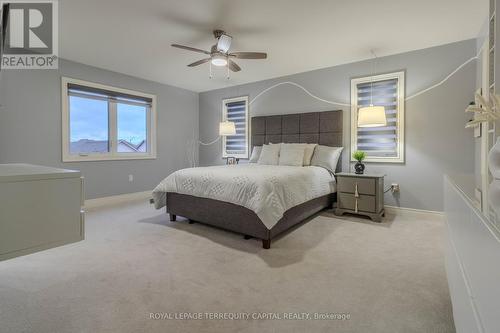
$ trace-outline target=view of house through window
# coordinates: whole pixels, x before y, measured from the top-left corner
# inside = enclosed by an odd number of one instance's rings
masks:
[[[117,148],[118,152],[139,152],[143,153],[147,152],[147,106],[125,104],[123,103],[117,103],[117,124],[118,146]]]
[[[63,160],[68,161],[117,159],[130,158],[151,158],[155,156],[153,135],[155,127],[154,106],[154,96],[136,92],[78,81],[77,84],[70,79],[63,79],[63,117],[67,122],[63,127]]]
[[[91,153],[105,153],[109,152],[109,122],[108,105],[107,101],[101,100],[91,99],[74,96],[69,96],[70,114],[70,154]]]

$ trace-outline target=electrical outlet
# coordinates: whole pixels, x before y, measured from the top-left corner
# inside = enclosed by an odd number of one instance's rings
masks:
[[[132,174],[131,174],[127,176],[129,177],[128,178],[129,182],[133,182],[134,178]]]
[[[398,183],[392,183],[391,185],[391,189],[392,193],[398,192],[400,191],[400,187]]]

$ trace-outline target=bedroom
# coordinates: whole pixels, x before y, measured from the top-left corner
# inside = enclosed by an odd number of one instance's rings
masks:
[[[419,332],[498,332],[500,322],[493,310],[498,308],[500,203],[498,125],[495,79],[500,68],[496,46],[496,9],[500,1],[285,1],[159,1],[46,1],[35,2],[2,1],[2,58],[0,74],[0,321],[4,332],[260,331]]]

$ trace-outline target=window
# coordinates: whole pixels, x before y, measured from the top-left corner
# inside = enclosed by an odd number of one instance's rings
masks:
[[[156,97],[152,95],[68,78],[62,78],[62,104],[63,162],[129,159],[145,159],[156,158]]]
[[[381,162],[404,163],[404,72],[398,72],[396,73],[378,75],[371,77],[351,79],[351,151],[361,150],[367,153],[366,162]],[[384,106],[387,122],[387,126],[381,127],[358,127],[357,122],[358,109],[370,105],[370,103],[377,106]]]
[[[222,117],[223,121],[235,122],[236,131],[236,135],[232,136],[226,136],[222,137],[223,145],[223,157],[248,158],[248,97],[244,97],[232,98],[223,100],[222,113]]]

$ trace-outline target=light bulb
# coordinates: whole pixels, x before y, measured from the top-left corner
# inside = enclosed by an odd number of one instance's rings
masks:
[[[226,66],[227,64],[227,60],[225,56],[221,55],[214,55],[211,60],[211,62],[213,65],[221,67],[222,66]]]

